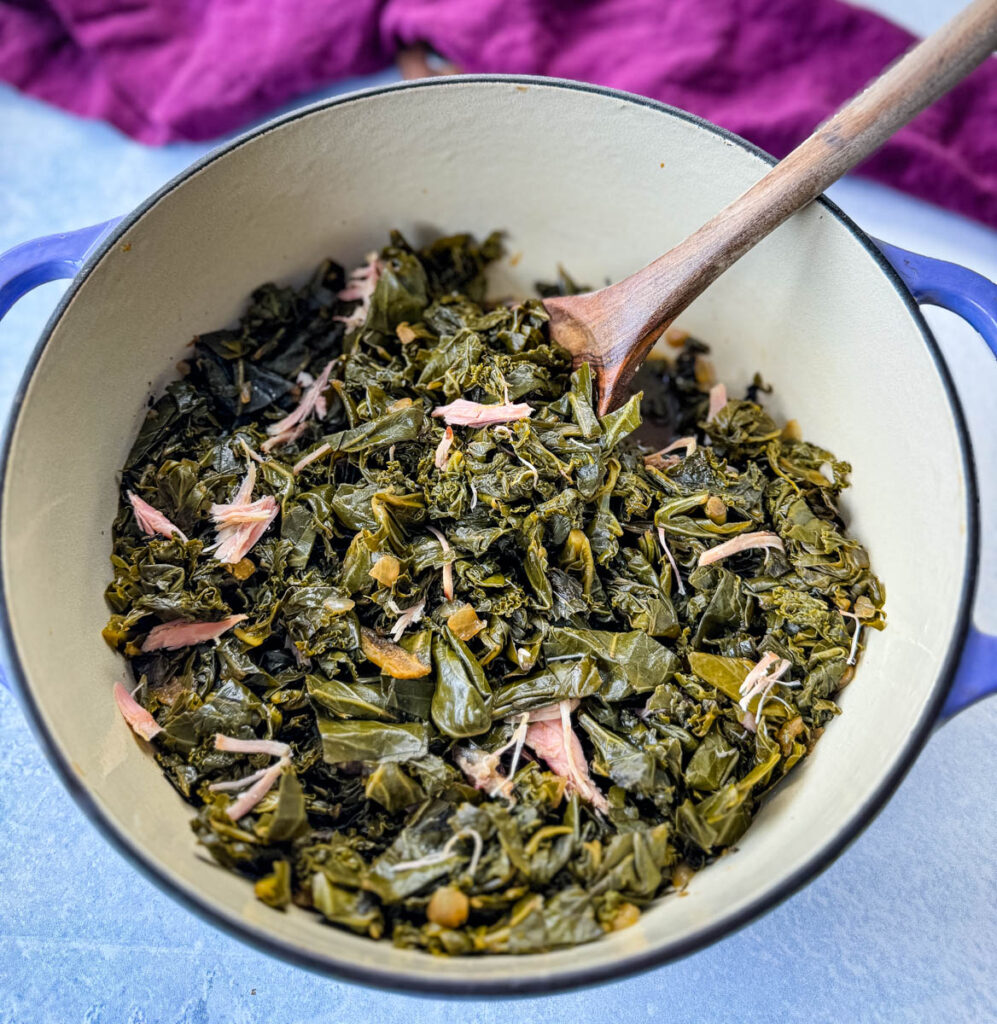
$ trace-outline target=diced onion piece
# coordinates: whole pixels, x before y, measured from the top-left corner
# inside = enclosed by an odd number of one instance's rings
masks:
[[[465,603],[450,615],[447,620],[447,625],[454,634],[461,640],[467,642],[485,628],[486,623],[479,619],[473,606]]]
[[[381,266],[376,252],[372,252],[367,255],[365,264],[353,270],[345,287],[337,293],[337,298],[343,301],[358,301],[359,305],[347,316],[337,316],[332,319],[345,323],[347,332],[362,326],[366,321],[372,297],[381,274]]]
[[[387,674],[394,678],[407,679],[422,678],[430,673],[431,668],[400,646],[379,636],[367,627],[361,627],[361,648],[365,656]]]
[[[443,587],[444,595],[448,601],[453,600],[454,594],[454,585],[452,564],[448,559],[443,566]],[[449,554],[450,550],[450,545],[443,533],[434,527],[428,527],[429,531],[435,536],[440,543],[445,556]]]
[[[676,581],[678,592],[684,596],[686,592],[677,563],[666,541],[664,528],[659,526],[657,530],[659,541],[668,560],[672,568]]]
[[[401,563],[395,556],[389,553],[383,553],[377,560],[369,571],[369,575],[376,581],[384,586],[390,587],[398,579],[401,569]]]
[[[232,821],[238,821],[253,809],[267,794],[279,778],[285,768],[285,762],[282,760],[264,771],[255,783],[235,800],[225,811]]]

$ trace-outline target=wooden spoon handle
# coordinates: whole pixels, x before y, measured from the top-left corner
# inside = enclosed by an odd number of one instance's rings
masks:
[[[647,328],[659,327],[679,313],[733,263],[793,213],[802,208],[984,61],[997,48],[997,0],[975,0],[950,22],[906,54],[749,189],[688,238],[625,282],[631,286],[631,307],[627,317],[643,316]]]

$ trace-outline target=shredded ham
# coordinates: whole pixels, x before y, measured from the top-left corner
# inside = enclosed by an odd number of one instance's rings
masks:
[[[246,475],[232,502],[225,504],[213,504],[210,510],[216,526],[216,543],[205,550],[214,552],[214,557],[222,564],[236,564],[246,556],[278,514],[279,507],[274,497],[268,494],[254,502],[250,500],[256,478],[256,466],[251,461]]]
[[[765,652],[761,658],[745,677],[740,685],[739,690],[742,696],[747,692],[753,691],[758,681],[767,675],[770,666],[778,660],[778,655],[771,652]]]
[[[318,420],[324,419],[328,411],[324,395],[334,361],[330,361],[323,369],[319,377],[306,387],[297,407],[283,419],[268,426],[267,431],[273,441],[278,437],[286,434],[295,428],[303,425],[313,413]],[[266,444],[272,443],[268,441],[264,446],[267,451]]]
[[[457,425],[481,427],[505,423],[530,417],[535,410],[527,403],[485,405],[463,399],[458,399],[446,405],[433,409],[432,416],[436,418],[444,418],[446,425]]]
[[[239,441],[247,457],[258,463],[262,464],[264,460],[259,454],[254,451],[252,447],[248,444],[244,438],[240,436]]]
[[[512,784],[523,746],[527,739],[529,717],[528,713],[522,713],[509,741],[494,751],[488,752],[472,743],[454,749],[454,757],[457,764],[475,787],[486,791],[492,796],[501,795],[511,800]],[[498,767],[502,755],[510,749],[514,749],[508,775],[503,775]]]
[[[746,550],[757,549],[777,549],[785,552],[784,544],[777,534],[763,531],[742,534],[705,551],[699,556],[698,565],[703,566],[711,564]]]
[[[169,539],[176,535],[182,542],[186,543],[188,539],[185,534],[162,513],[136,495],[132,491],[128,491],[127,496],[132,506],[137,524],[144,533],[150,536],[161,535]]]
[[[579,699],[573,698],[535,709],[528,713],[528,721],[531,723],[556,720],[561,721],[561,705],[567,705],[569,713],[574,711],[580,703]]]
[[[306,423],[300,423],[268,438],[260,447],[267,454],[276,447],[291,443],[296,440],[303,433],[306,428]]]
[[[336,296],[342,301],[358,301],[359,305],[347,316],[337,316],[332,319],[345,323],[346,332],[359,327],[365,323],[370,306],[370,302],[381,274],[381,268],[376,251],[367,254],[365,264],[351,271],[347,284]]]
[[[237,614],[217,621],[203,622],[178,620],[158,625],[151,630],[142,645],[142,651],[147,652],[162,649],[173,650],[216,639],[240,622],[248,617],[244,614]]]
[[[227,808],[226,812],[232,821],[237,821],[247,814],[263,799],[278,780],[284,769],[285,763],[281,761],[269,768]]]
[[[500,794],[509,779],[501,773],[498,766],[499,758],[496,753],[490,753],[474,745],[454,748],[454,759],[457,765],[476,789],[483,790],[493,796]]]
[[[684,596],[686,592],[677,563],[667,544],[665,534],[664,528],[659,526],[657,530],[659,541],[668,560],[672,568],[676,581],[678,592]]]
[[[772,652],[765,652],[759,661],[749,672],[740,685],[739,690],[741,697],[739,705],[744,713],[742,720],[742,726],[749,731],[755,732],[758,724],[762,721],[763,705],[773,687],[791,667],[791,662],[786,659],[781,659]],[[750,701],[756,696],[760,696],[754,714],[749,709]]]
[[[297,475],[307,466],[321,457],[331,450],[331,445],[328,443],[324,443],[310,453],[301,458],[292,468],[293,475]]]
[[[706,422],[711,422],[725,405],[728,401],[726,389],[724,383],[718,383],[711,388],[709,394],[709,404]]]
[[[150,741],[163,730],[150,713],[137,702],[121,682],[114,683],[113,694],[119,710],[127,723],[136,734],[145,740]]]
[[[451,426],[447,426],[443,436],[435,452],[434,463],[438,470],[444,470],[449,459],[448,452],[454,441],[454,434]]]
[[[567,780],[569,786],[578,792],[580,797],[602,812],[608,812],[608,804],[604,795],[595,785],[589,773],[580,741],[570,726],[570,712],[568,702],[562,702],[558,707],[558,718],[546,718],[533,721],[528,726],[525,742],[537,755],[545,761],[551,770]]]
[[[269,767],[253,773],[242,779],[210,784],[209,789],[216,792],[222,792],[243,789],[242,793],[225,810],[232,821],[237,821],[247,814],[267,795],[291,761],[291,749],[289,745],[278,741],[255,739],[243,739],[218,733],[215,737],[215,749],[233,753],[248,754],[263,754],[280,758],[277,762]]]
[[[276,757],[289,757],[291,752],[290,746],[283,742],[253,738],[247,739],[232,737],[220,733],[215,735],[215,749],[232,753],[255,754],[261,753]]]
[[[406,628],[421,619],[425,606],[425,599],[400,612],[392,600],[389,605],[390,609],[399,615],[390,632],[393,641],[397,643],[403,634]]]
[[[763,724],[763,711],[764,705],[770,694],[772,689],[779,681],[778,674],[774,674],[769,680],[760,694],[754,716],[756,726]]]
[[[225,792],[242,790],[264,776],[269,769],[263,768],[241,779],[223,781],[210,784],[208,788],[213,792]]]
[[[453,567],[451,562],[447,561],[443,566],[443,588],[444,594],[447,600],[453,600],[454,594]],[[450,546],[446,538],[440,531],[433,527],[428,527],[429,531],[437,538],[441,545],[445,556],[449,554],[450,550]]]
[[[663,448],[644,457],[645,466],[653,466],[660,469],[666,469],[677,464],[682,460],[677,456],[667,454],[681,448],[686,448],[685,457],[689,456],[695,452],[697,443],[694,437],[690,436],[676,439]]]

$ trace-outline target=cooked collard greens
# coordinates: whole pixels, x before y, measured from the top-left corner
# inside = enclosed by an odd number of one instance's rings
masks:
[[[760,380],[739,400],[713,383],[704,345],[671,334],[675,360],[648,363],[637,381],[645,390],[605,417],[595,415],[592,374],[549,341],[542,302],[486,304],[484,268],[501,254],[500,238],[446,237],[418,250],[398,235],[350,276],[328,261],[301,290],[267,284],[256,291],[239,326],[199,336],[181,376],[151,407],[123,468],[104,638],[130,662],[136,688],[114,687],[118,706],[178,792],[196,809],[192,830],[219,864],[254,881],[257,897],[277,909],[295,903],[350,931],[441,954],[527,953],[587,942],[638,921],[641,911],[737,843],[765,795],[808,753],[837,709],[833,697],[850,680],[866,627],[882,628],[884,593],[863,547],[846,533],[837,505],[850,467],[772,419],[759,404]],[[662,438],[652,444],[637,438],[643,418]],[[564,273],[540,294],[576,287]]]

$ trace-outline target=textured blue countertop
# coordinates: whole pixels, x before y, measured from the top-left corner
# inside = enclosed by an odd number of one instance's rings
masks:
[[[448,1004],[365,989],[312,975],[264,955],[210,928],[159,892],[104,842],[58,783],[14,701],[0,689],[0,1024],[79,1021],[87,1024],[357,1022],[421,1024],[453,1015],[465,1023],[615,1022],[621,1016],[658,1021],[997,1021],[997,698],[981,702],[938,730],[884,812],[832,867],[800,893],[743,931],[681,962],[600,989],[509,1003],[494,999]],[[207,148],[193,145],[146,150],[103,125],[83,122],[0,88],[0,250],[32,236],[83,226],[125,212]],[[972,332],[948,314],[932,310],[928,317],[949,360],[968,413],[979,463],[984,505],[984,563],[976,616],[980,625],[997,632],[997,518],[985,510],[997,508],[997,444],[992,415],[997,369]],[[877,186],[846,179],[830,194],[870,233],[915,250],[956,260],[997,279],[997,234]],[[0,410],[4,415],[28,353],[64,286],[46,285],[20,302],[0,327]]]

